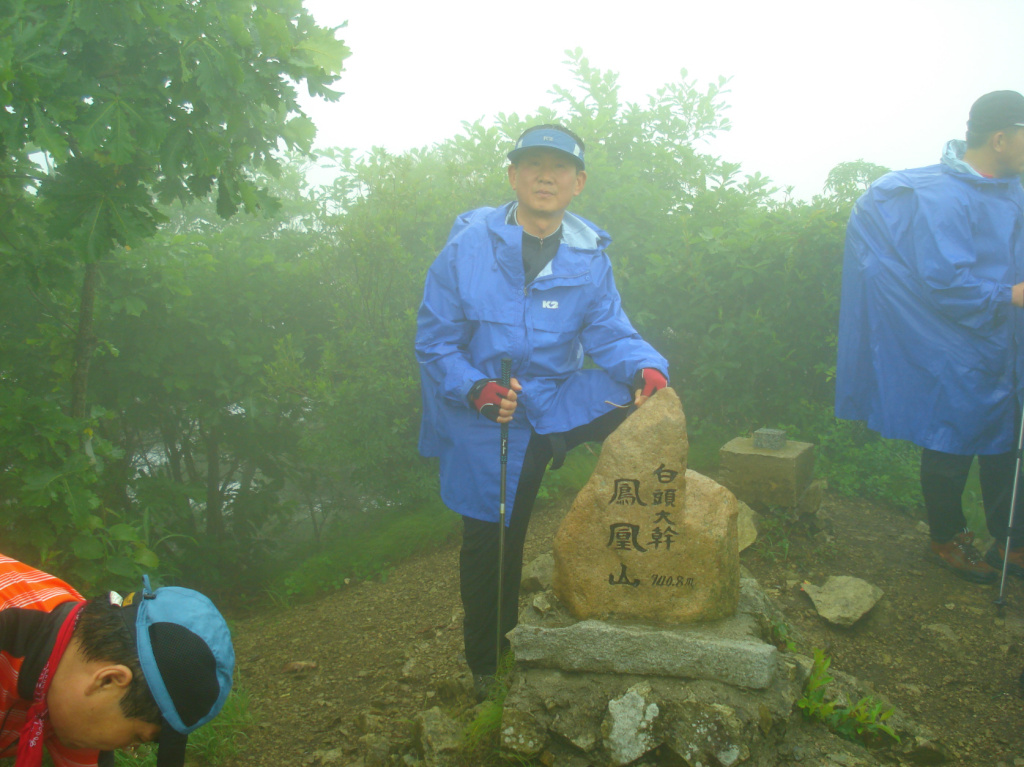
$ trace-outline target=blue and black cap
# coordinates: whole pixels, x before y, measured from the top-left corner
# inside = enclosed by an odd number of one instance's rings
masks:
[[[571,156],[576,162],[580,170],[585,170],[584,149],[581,143],[567,131],[556,126],[540,126],[526,130],[518,140],[514,149],[507,155],[510,162],[516,163],[518,159],[526,150],[536,147],[546,147],[562,151]]]
[[[144,576],[143,590],[127,596],[122,603],[130,630],[134,634],[141,670],[162,716],[161,731],[158,741],[157,767],[182,767],[189,733],[211,720],[219,713],[231,689],[235,658],[229,630],[224,618],[210,600],[201,593],[187,588],[167,587],[151,590],[148,576]]]

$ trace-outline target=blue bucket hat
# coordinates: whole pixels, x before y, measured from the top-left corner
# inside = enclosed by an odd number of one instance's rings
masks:
[[[144,576],[143,590],[128,595],[123,601],[124,615],[134,636],[141,669],[163,719],[158,743],[157,767],[182,767],[189,733],[211,720],[220,712],[231,689],[235,658],[229,630],[224,618],[209,599],[197,591],[178,587],[164,587],[152,591],[148,576]],[[135,610],[135,620],[130,622],[130,612]]]
[[[571,156],[576,162],[581,170],[585,170],[584,153],[583,148],[575,138],[564,130],[549,125],[536,128],[528,129],[518,140],[514,149],[507,156],[511,163],[516,163],[518,159],[526,150],[536,147],[547,147],[562,151]]]

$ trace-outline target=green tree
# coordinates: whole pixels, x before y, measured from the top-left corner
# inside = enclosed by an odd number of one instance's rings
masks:
[[[828,173],[824,187],[824,192],[837,202],[844,203],[852,203],[865,192],[872,182],[889,172],[889,168],[861,160],[840,163],[833,167]]]
[[[60,427],[60,437],[45,442],[63,447],[57,456],[12,440],[0,445],[0,466],[8,477],[30,477],[41,467],[66,478],[68,471],[79,472],[82,486],[93,486],[103,464],[98,456],[118,453],[95,435],[99,411],[89,407],[89,371],[96,354],[118,353],[97,331],[98,296],[104,281],[117,281],[115,249],[134,247],[153,236],[166,217],[158,205],[206,197],[215,191],[217,214],[228,217],[242,206],[251,212],[272,207],[274,201],[255,180],[254,170],[276,171],[279,145],[308,151],[316,130],[298,106],[296,86],[303,83],[310,94],[333,100],[339,95],[329,89],[349,52],[332,29],[318,27],[299,0],[274,0],[256,5],[229,0],[110,3],[99,0],[8,0],[0,17],[0,260],[4,298],[32,309],[27,318],[11,318],[6,303],[0,338],[0,378],[7,389],[30,393],[1,415],[7,434],[20,434],[19,421],[27,413]],[[14,481],[4,497],[5,523],[22,532],[26,516],[46,516],[57,551],[40,538],[35,541],[37,560],[48,555],[59,563],[71,555],[62,515],[53,515],[54,504],[79,509],[70,530],[93,535],[110,530],[100,498],[68,495],[78,484],[65,481],[64,497],[30,498],[31,483]],[[142,308],[121,295],[105,305],[138,315]],[[70,455],[80,440],[85,463]],[[126,528],[117,528],[112,544],[129,535]]]

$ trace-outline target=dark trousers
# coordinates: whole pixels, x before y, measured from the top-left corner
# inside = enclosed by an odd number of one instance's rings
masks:
[[[962,507],[962,496],[974,456],[943,453],[925,448],[922,452],[920,478],[932,540],[938,543],[946,543],[967,526]],[[978,456],[980,481],[988,532],[1003,546],[1006,540],[1016,461],[1016,452]],[[1018,498],[1015,526],[1021,528],[1021,498]],[[1015,533],[1012,546],[1024,545],[1024,533]],[[1024,482],[1018,488],[1018,496],[1024,495]]]
[[[460,554],[460,591],[465,614],[464,637],[466,659],[472,674],[495,674],[496,665],[498,607],[497,602],[499,566],[499,523],[464,517],[463,539]],[[501,645],[503,653],[510,649],[506,634],[517,625],[519,592],[523,561],[523,552],[527,530],[534,503],[553,451],[550,436],[531,433],[505,537],[504,567],[501,613]],[[617,409],[603,415],[591,422],[560,435],[564,440],[566,451],[585,442],[603,441],[625,418],[629,410]]]

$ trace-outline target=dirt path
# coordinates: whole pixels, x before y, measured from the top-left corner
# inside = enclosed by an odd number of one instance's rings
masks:
[[[966,583],[927,561],[927,536],[916,520],[882,506],[826,497],[826,534],[814,537],[795,527],[772,549],[778,556],[788,544],[788,556],[772,558],[750,549],[740,559],[785,612],[797,635],[801,652],[820,646],[833,657],[833,667],[868,681],[904,713],[934,731],[955,756],[957,767],[1024,767],[1024,704],[1017,681],[1024,664],[1024,584],[1014,579],[1008,587],[1010,606],[1000,615],[993,604],[997,588]],[[385,582],[359,583],[317,602],[242,620],[235,627],[240,682],[249,692],[259,725],[250,737],[250,748],[238,765],[257,766],[352,764],[369,750],[382,753],[392,744],[408,741],[414,715],[437,704],[451,711],[467,705],[457,575],[457,541],[395,567]],[[799,584],[806,580],[820,585],[828,575],[855,575],[879,586],[886,594],[870,614],[851,629],[834,628],[818,617]],[[549,507],[536,510],[527,544],[527,560],[548,549],[564,508]],[[316,669],[292,674],[284,668],[294,662],[316,663]]]

